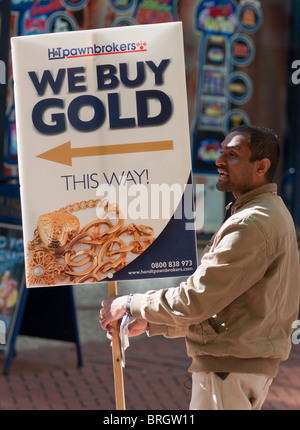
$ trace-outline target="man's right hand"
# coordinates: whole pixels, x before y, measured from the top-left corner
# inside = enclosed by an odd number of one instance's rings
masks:
[[[137,319],[130,324],[128,328],[129,332],[128,337],[132,337],[140,335],[144,333],[145,333],[148,328],[148,322],[145,320],[141,318],[142,319]],[[107,338],[111,340],[112,340],[116,333],[116,332],[115,328],[110,325],[109,324],[107,331]]]

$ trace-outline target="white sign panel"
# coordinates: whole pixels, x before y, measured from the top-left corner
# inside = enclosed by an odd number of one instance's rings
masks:
[[[172,23],[91,30],[18,37],[12,38],[12,50],[17,132],[27,287],[36,286],[135,279],[170,276],[188,276],[196,269],[196,246],[192,205],[190,146],[190,135],[188,123],[182,29],[181,22]]]

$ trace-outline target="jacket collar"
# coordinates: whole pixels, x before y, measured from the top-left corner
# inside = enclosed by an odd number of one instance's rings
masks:
[[[243,194],[236,199],[231,206],[231,212],[232,214],[236,212],[239,208],[259,195],[268,193],[269,194],[273,194],[277,195],[277,184],[273,183],[270,183],[263,185],[252,190],[244,194]]]

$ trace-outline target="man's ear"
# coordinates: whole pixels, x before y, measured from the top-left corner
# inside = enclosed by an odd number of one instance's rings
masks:
[[[268,170],[270,168],[271,164],[270,160],[268,158],[264,158],[260,160],[257,160],[257,164],[256,173],[258,176],[264,176]]]

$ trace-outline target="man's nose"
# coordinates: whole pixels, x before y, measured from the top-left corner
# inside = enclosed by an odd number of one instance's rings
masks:
[[[215,163],[217,167],[220,167],[225,165],[226,163],[225,164],[225,159],[224,154],[220,153],[220,154]]]

